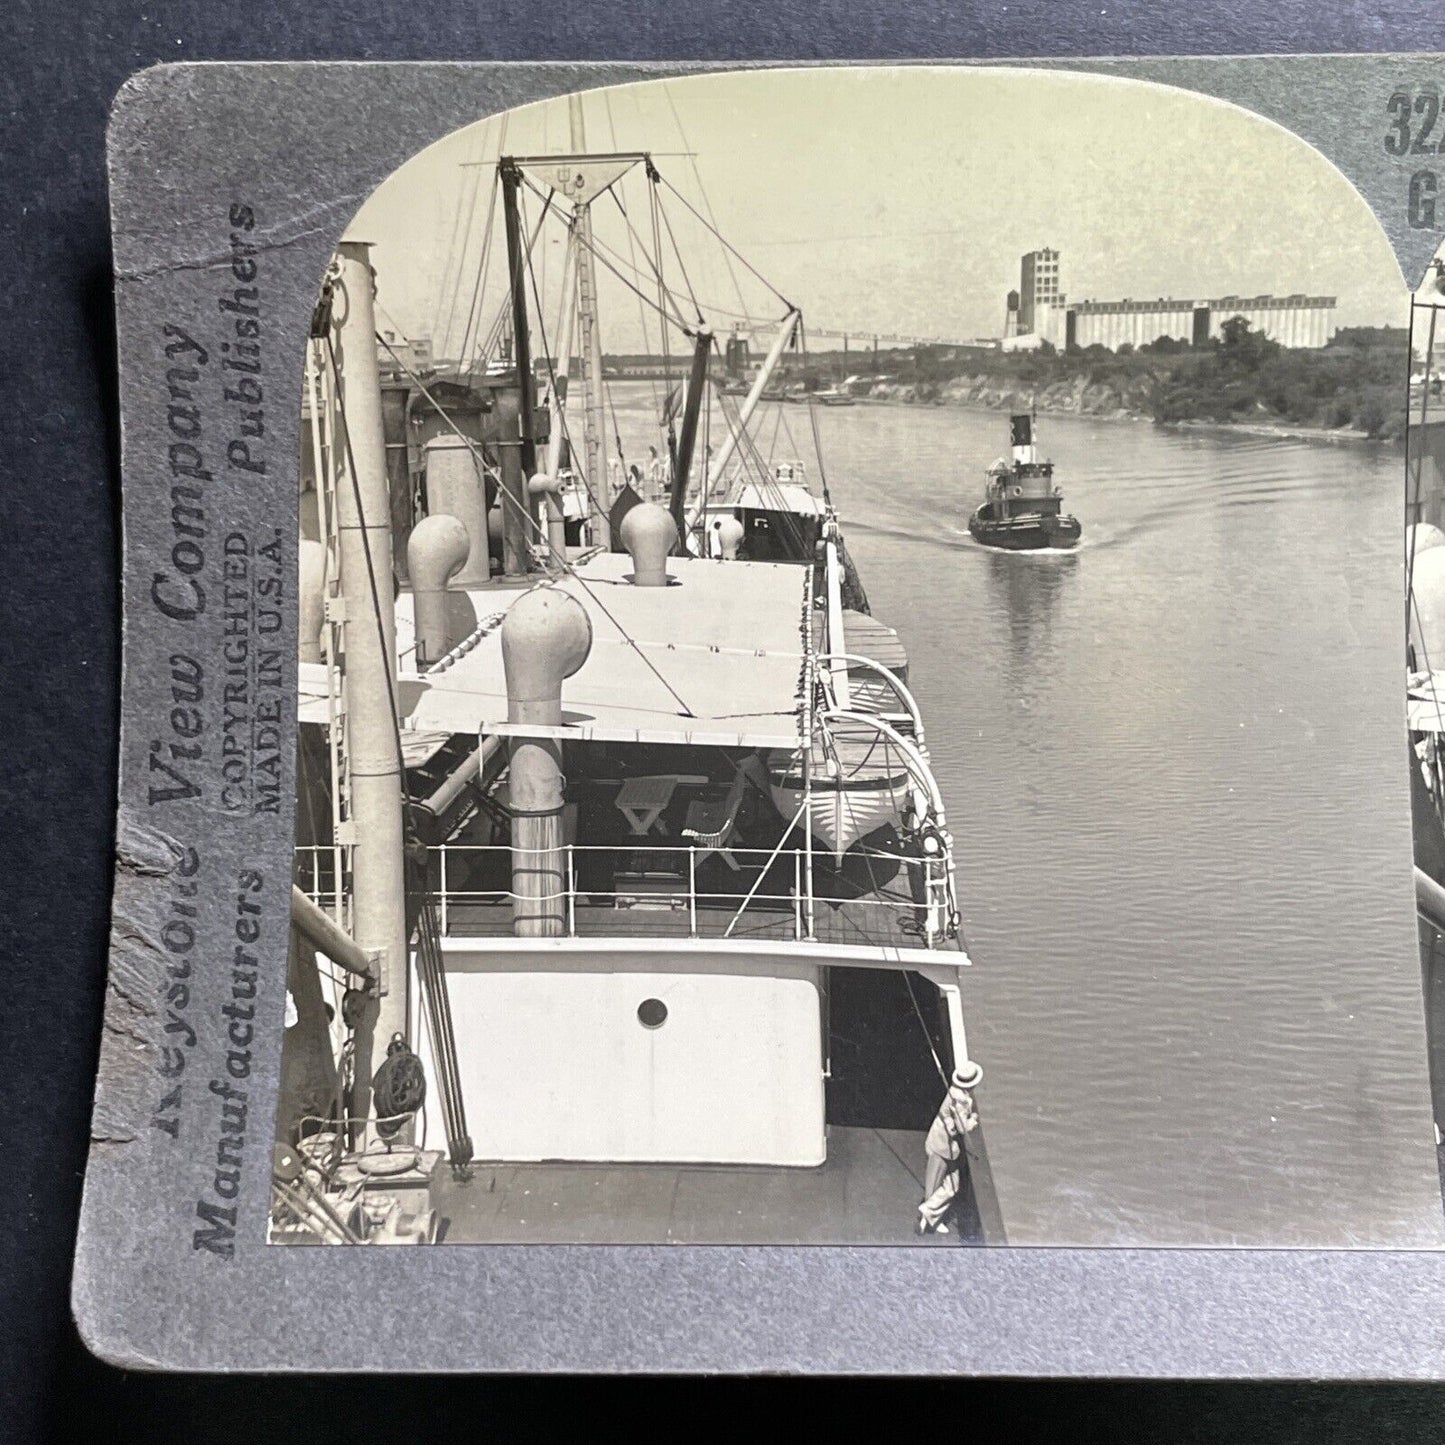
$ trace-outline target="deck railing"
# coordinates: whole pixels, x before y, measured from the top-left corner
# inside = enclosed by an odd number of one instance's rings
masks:
[[[957,946],[944,861],[882,853],[847,855],[844,867],[834,867],[828,855],[812,851],[812,889],[808,888],[809,853],[804,849],[708,848],[642,844],[635,846],[568,845],[562,849],[551,887],[542,898],[527,897],[528,910],[559,920],[561,935],[575,938],[613,936],[784,939],[926,948]],[[514,932],[511,875],[516,850],[509,846],[446,844],[427,849],[427,887],[444,937],[502,937]],[[296,849],[298,886],[325,910],[345,917],[349,880],[335,877],[334,852],[329,846],[301,846]]]

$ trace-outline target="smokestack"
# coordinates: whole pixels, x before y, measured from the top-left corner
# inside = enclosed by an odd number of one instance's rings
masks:
[[[566,931],[565,842],[563,824],[564,795],[560,741],[554,737],[517,737],[510,739],[509,791],[512,814],[512,878],[514,933],[526,937],[560,936]],[[558,587],[546,585],[524,594],[508,611],[500,629],[508,699],[508,722],[553,728],[562,725],[561,684],[583,666],[590,652],[593,631],[586,611],[576,599]]]
[[[644,502],[632,507],[623,518],[620,529],[622,541],[633,562],[632,584],[641,587],[664,587],[668,585],[667,560],[677,540],[677,527],[669,510],[655,503]]]
[[[464,527],[470,542],[469,557],[454,580],[463,588],[484,586],[490,581],[486,488],[478,454],[479,446],[453,434],[434,436],[425,446],[427,512],[457,519]]]
[[[414,526],[407,544],[408,567],[413,586],[416,659],[419,670],[423,671],[444,656],[459,639],[448,636],[448,585],[455,579],[459,584],[473,546],[466,527],[457,517],[433,512]]]

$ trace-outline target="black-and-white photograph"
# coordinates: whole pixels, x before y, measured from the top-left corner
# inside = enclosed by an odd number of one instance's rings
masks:
[[[1410,791],[1399,697],[1402,479],[1413,466],[1411,714],[1415,790],[1441,796],[1429,653],[1445,655],[1445,540],[1435,456],[1445,330],[1416,305],[1380,223],[1347,179],[1304,140],[1236,106],[1156,84],[1048,70],[866,67],[695,75],[578,93],[481,119],[406,160],[360,207],[317,285],[300,402],[296,858],[269,1238],[275,1244],[812,1244],[1439,1247],[1445,1240],[1422,995],[1410,946]],[[228,356],[243,395],[255,296],[235,285]],[[1432,881],[1423,859],[1416,890],[1445,928],[1445,834]],[[1381,1044],[1414,1029],[1414,1054]]]
[[[1407,708],[1410,743],[1411,804],[1415,862],[1414,872],[1436,1137],[1445,1182],[1445,1064],[1445,672],[1445,508],[1445,325],[1445,254],[1435,256],[1423,284],[1411,298],[1404,562],[1407,651]],[[1417,121],[1412,95],[1408,108],[1397,108],[1402,127],[1396,143],[1412,143],[1425,127]]]

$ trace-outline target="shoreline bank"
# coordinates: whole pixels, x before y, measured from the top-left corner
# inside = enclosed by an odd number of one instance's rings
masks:
[[[1146,413],[1120,408],[1104,411],[1096,411],[1041,405],[1032,408],[1034,414],[1045,417],[1063,417],[1110,424],[1146,424],[1170,432],[1200,432],[1218,434],[1247,435],[1282,441],[1298,441],[1334,445],[1360,445],[1372,448],[1388,447],[1399,451],[1401,442],[1388,438],[1372,438],[1358,428],[1330,428],[1312,427],[1281,421],[1222,422],[1205,420],[1158,421]],[[928,399],[902,396],[870,395],[856,398],[857,405],[908,406],[931,409],[946,408],[1005,416],[1015,409],[1030,409],[1023,400],[1011,397],[994,402],[957,399],[943,395]]]

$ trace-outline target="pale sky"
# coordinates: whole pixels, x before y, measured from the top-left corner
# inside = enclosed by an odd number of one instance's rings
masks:
[[[864,67],[739,73],[649,82],[587,93],[584,112],[588,150],[650,150],[664,176],[699,210],[715,214],[721,232],[816,327],[964,340],[1002,332],[1005,292],[1018,286],[1019,255],[1044,244],[1061,250],[1061,286],[1070,300],[1304,293],[1337,295],[1340,325],[1404,325],[1407,292],[1386,239],[1366,205],[1327,160],[1269,122],[1196,94],[1112,78],[1011,69]],[[366,202],[348,233],[374,242],[382,322],[413,336],[432,335],[440,354],[454,354],[476,283],[497,155],[566,152],[570,147],[566,98],[516,110],[460,130],[407,162]],[[730,275],[717,242],[664,190],[663,208],[704,311],[720,331],[736,311],[776,318],[783,307],[736,263]],[[640,300],[603,272],[599,300],[606,349],[642,350],[643,315],[656,349],[655,320]],[[549,222],[534,258],[551,329],[556,325],[552,294],[560,279],[563,231]],[[639,169],[620,184],[620,194],[648,251],[652,247],[646,182]],[[630,244],[616,205],[603,198],[594,207],[598,239],[626,258]],[[501,302],[503,239],[499,213],[482,295],[488,320]],[[681,291],[682,278],[665,230],[663,246],[668,283]]]

